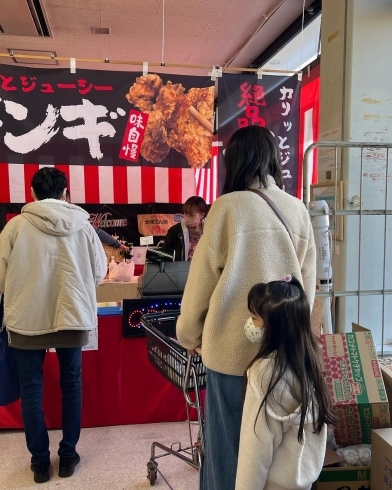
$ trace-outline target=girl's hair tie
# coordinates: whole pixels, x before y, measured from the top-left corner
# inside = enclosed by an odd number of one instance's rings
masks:
[[[283,279],[284,282],[291,282],[292,278],[292,275],[290,274],[288,274],[284,276]]]

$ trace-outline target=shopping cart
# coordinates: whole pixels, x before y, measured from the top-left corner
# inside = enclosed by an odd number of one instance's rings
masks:
[[[171,311],[163,313],[142,315],[141,321],[146,333],[148,357],[153,366],[171,383],[183,392],[185,398],[190,444],[183,448],[180,442],[175,442],[169,447],[153,441],[151,448],[151,457],[147,465],[147,477],[150,481],[150,485],[154,485],[158,474],[159,473],[170,489],[174,490],[158,468],[157,459],[165,456],[172,455],[180,459],[199,471],[200,480],[202,471],[204,442],[203,419],[200,401],[200,390],[206,387],[206,370],[199,355],[188,356],[187,351],[178,342],[175,337],[175,327],[180,311]],[[191,422],[189,408],[197,409],[197,422]],[[192,434],[192,428],[194,424],[198,425],[198,434],[196,439]],[[156,448],[160,449],[165,452],[156,456]],[[194,392],[194,402],[190,397],[190,392]]]

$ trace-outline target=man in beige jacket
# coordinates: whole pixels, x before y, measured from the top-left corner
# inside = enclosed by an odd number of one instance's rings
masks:
[[[50,453],[48,436],[42,409],[43,382],[42,367],[47,348],[56,348],[60,369],[60,384],[62,391],[62,423],[63,435],[58,452],[60,457],[59,476],[66,477],[71,476],[80,460],[76,450],[81,424],[81,347],[88,343],[88,331],[97,327],[96,287],[106,274],[107,259],[98,237],[89,221],[89,214],[79,207],[65,202],[67,179],[64,173],[55,168],[42,168],[32,178],[32,194],[35,201],[24,206],[21,215],[14,218],[7,224],[0,235],[0,293],[4,293],[4,320],[8,333],[10,346],[14,348],[20,382],[23,417],[27,446],[31,454],[31,466],[35,482],[40,483],[49,480]]]

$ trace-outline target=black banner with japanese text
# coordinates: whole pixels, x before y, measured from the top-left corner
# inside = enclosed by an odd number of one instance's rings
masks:
[[[141,75],[141,73],[78,69],[75,74],[65,69],[40,69],[0,65],[0,163],[12,163],[50,165],[101,165],[108,166],[124,165],[164,167],[200,168],[209,164],[211,153],[212,129],[214,98],[214,82],[208,77],[155,74]]]
[[[297,76],[287,77],[263,75],[262,79],[258,79],[257,75],[245,74],[241,75],[223,74],[218,83],[218,140],[224,144],[220,148],[220,161],[223,161],[223,152],[231,136],[237,129],[251,125],[258,125],[268,128],[274,135],[279,146],[281,153],[283,175],[285,180],[285,190],[296,197],[297,191],[298,166],[299,122],[300,82]],[[224,178],[224,172],[221,172],[220,178]]]

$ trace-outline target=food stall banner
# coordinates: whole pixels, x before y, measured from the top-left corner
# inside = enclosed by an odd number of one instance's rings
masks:
[[[182,202],[195,192],[195,169],[210,169],[213,112],[214,108],[214,82],[208,77],[161,74],[148,74],[78,69],[74,74],[67,70],[40,69],[0,65],[0,182],[0,202],[22,202],[31,200],[28,191],[32,174],[42,166],[57,166],[69,174],[75,191],[72,200],[76,203],[113,203]]]
[[[299,106],[301,85],[297,76],[286,77],[269,75],[264,75],[259,80],[257,74],[248,74],[236,75],[224,73],[218,84],[218,138],[222,144],[219,148],[219,160],[223,163],[225,149],[230,138],[237,129],[251,125],[258,125],[268,128],[273,134],[279,146],[281,154],[281,162],[286,192],[296,196],[297,192],[298,175],[299,113]],[[223,187],[224,172],[220,172],[220,187]]]
[[[142,214],[137,216],[138,224],[138,230],[141,235],[146,236],[159,236],[163,237],[166,236],[168,230],[173,226],[178,223],[182,220],[182,215],[176,214],[165,214],[161,213],[159,214]]]

